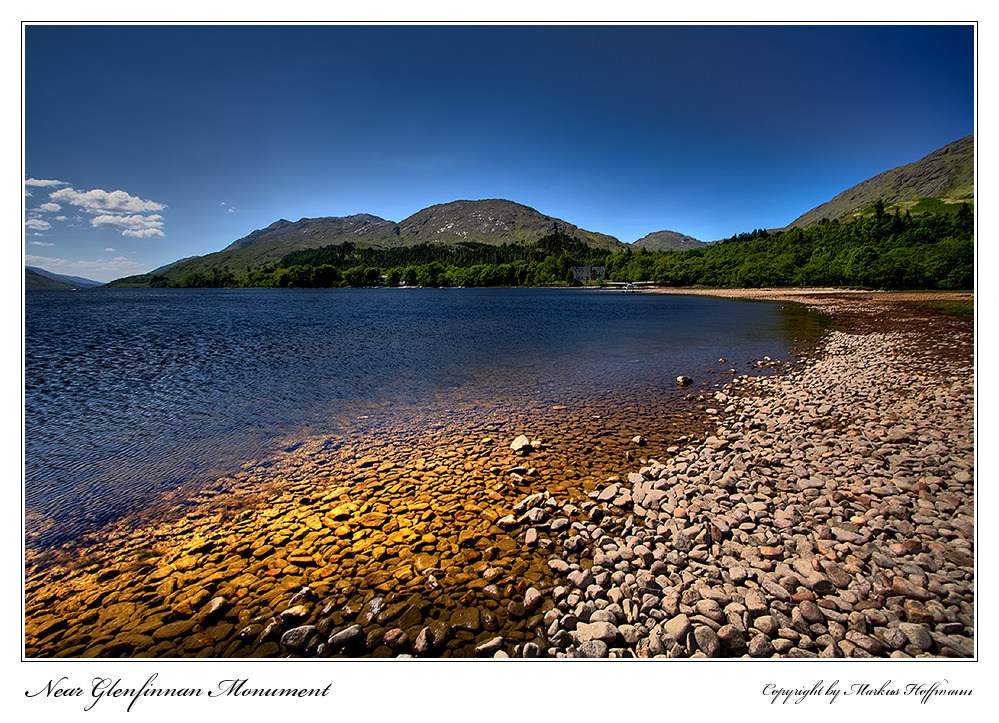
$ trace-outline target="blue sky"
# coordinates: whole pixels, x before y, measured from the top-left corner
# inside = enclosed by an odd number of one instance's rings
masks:
[[[25,258],[27,264],[104,281],[153,268],[181,257],[212,252],[278,219],[371,213],[397,222],[428,205],[460,199],[508,198],[580,226],[628,241],[665,228],[709,241],[760,227],[778,227],[871,175],[909,162],[974,131],[974,35],[971,26],[493,26],[405,27],[37,26],[25,28]]]

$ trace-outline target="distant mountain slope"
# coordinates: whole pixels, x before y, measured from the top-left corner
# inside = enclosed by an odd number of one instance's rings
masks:
[[[29,267],[25,267],[24,271],[25,277],[25,290],[39,290],[58,289],[67,290],[78,287],[61,282],[42,275],[36,272]]]
[[[155,274],[162,273],[174,267],[179,264],[184,262],[199,257],[195,256],[188,256],[190,257],[185,257],[159,267],[148,273]]]
[[[84,288],[90,288],[103,285],[104,283],[80,277],[57,274],[39,267],[27,266],[25,268],[41,276],[70,286]]]
[[[936,198],[943,202],[974,201],[974,135],[969,135],[937,150],[915,162],[883,172],[842,192],[829,201],[799,216],[789,226],[807,227],[824,218],[844,220],[858,214],[864,207],[881,199],[889,207],[893,204],[902,209],[915,205],[922,198]]]
[[[563,232],[595,247],[617,250],[625,248],[625,244],[610,236],[581,229],[560,219],[542,214],[533,208],[502,199],[489,199],[475,201],[461,200],[426,208],[398,223],[368,214],[357,214],[345,217],[304,218],[294,222],[282,219],[233,242],[220,251],[167,264],[153,272],[112,282],[115,286],[147,285],[155,273],[174,281],[196,272],[204,273],[215,267],[241,273],[248,267],[259,267],[275,263],[289,252],[351,242],[359,246],[383,248],[429,243],[447,244],[468,241],[497,245],[505,243],[532,243],[552,232],[556,225]]]
[[[399,223],[400,237],[407,243],[450,243],[466,241],[498,245],[504,243],[532,243],[551,233],[555,227],[569,236],[575,236],[590,246],[615,250],[623,249],[625,245],[613,237],[582,229],[561,219],[545,215],[530,207],[503,199],[488,199],[475,201],[463,200],[431,206],[416,213]]]
[[[257,230],[227,246],[223,251],[243,250],[255,246],[276,249],[286,247],[313,248],[316,244],[321,245],[349,240],[376,246],[399,246],[399,228],[397,224],[369,214],[356,214],[345,217],[302,218],[295,223],[282,219],[263,229]]]
[[[673,231],[664,230],[651,233],[635,241],[632,246],[638,248],[643,248],[649,251],[687,250],[708,247],[707,243]]]

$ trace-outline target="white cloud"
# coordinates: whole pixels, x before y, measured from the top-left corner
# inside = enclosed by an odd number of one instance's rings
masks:
[[[227,209],[226,213],[233,214],[231,213],[235,213],[235,207],[231,207]]]
[[[117,249],[115,249],[111,247],[107,247],[106,249],[105,247],[105,252],[113,252]]]
[[[163,237],[164,235],[161,229],[163,225],[162,216],[157,214],[146,216],[136,214],[130,216],[105,214],[94,217],[91,221],[93,227],[120,229],[123,236],[128,236],[141,238],[156,237]]]
[[[24,183],[25,197],[31,197],[30,188],[43,188],[48,195],[48,200],[44,199],[33,208],[26,209],[28,218],[25,224],[25,236],[43,236],[52,229],[52,222],[68,223],[68,229],[83,226],[99,229],[112,229],[120,232],[122,236],[137,238],[161,238],[165,237],[163,216],[155,212],[165,209],[166,204],[132,195],[122,190],[106,191],[102,189],[80,190],[71,187],[67,181],[29,178]],[[65,214],[67,207],[76,208],[73,215]],[[116,250],[110,247],[105,250],[110,253]]]
[[[156,237],[160,238],[164,237],[164,233],[158,229],[140,229],[138,230],[126,230],[121,233],[124,236],[139,238],[152,238]]]
[[[118,257],[112,260],[99,259],[94,261],[82,260],[71,262],[69,266],[82,269],[119,272],[124,271],[140,271],[149,268],[135,261],[129,261],[123,257]]]
[[[111,212],[116,213],[158,211],[165,208],[164,204],[149,200],[144,200],[120,190],[109,192],[99,189],[82,192],[71,188],[64,188],[49,194],[52,201],[67,203],[78,206],[91,213]]]
[[[36,231],[42,231],[49,230],[51,226],[50,222],[35,218],[30,218],[25,221],[25,228]]]
[[[68,262],[65,259],[39,256],[29,254],[25,254],[25,261],[30,265],[45,266],[66,264]]]
[[[51,247],[55,245],[54,243],[37,241],[30,241],[29,244],[32,245],[47,247]]]

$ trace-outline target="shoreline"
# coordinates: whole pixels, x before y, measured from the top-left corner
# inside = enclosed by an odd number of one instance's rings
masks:
[[[60,600],[61,615],[43,615],[26,622],[30,639],[37,640],[34,655],[112,656],[153,655],[235,657],[290,655],[411,655],[446,656],[450,654],[509,656],[573,656],[596,653],[615,657],[659,655],[737,654],[728,641],[716,647],[705,627],[713,631],[717,640],[736,640],[724,626],[732,625],[745,636],[755,629],[756,618],[767,617],[780,623],[794,621],[794,611],[804,603],[827,599],[811,588],[812,601],[802,591],[802,579],[796,587],[786,578],[803,574],[789,563],[802,558],[784,559],[773,550],[759,563],[727,566],[714,556],[722,551],[722,545],[736,537],[746,521],[718,526],[719,515],[693,504],[701,494],[707,501],[720,481],[730,484],[723,474],[699,480],[690,490],[670,485],[674,497],[694,490],[686,507],[673,506],[668,519],[656,510],[655,525],[644,546],[628,540],[641,535],[650,518],[651,500],[664,489],[655,489],[661,478],[634,477],[641,472],[621,472],[631,464],[641,464],[646,473],[687,474],[679,466],[695,449],[704,450],[704,442],[695,443],[679,434],[660,466],[645,457],[647,448],[637,445],[623,463],[609,457],[594,470],[583,472],[573,485],[548,485],[550,457],[579,455],[580,451],[558,450],[554,439],[521,457],[508,449],[510,431],[498,427],[490,437],[466,438],[453,450],[449,439],[423,454],[415,444],[416,453],[407,459],[355,453],[349,467],[353,480],[344,484],[331,479],[328,486],[317,489],[306,477],[317,470],[297,469],[294,460],[282,472],[291,482],[276,490],[274,498],[257,507],[233,508],[229,519],[201,511],[181,519],[178,525],[151,535],[155,544],[143,546],[133,539],[111,568],[72,571],[41,586],[31,585],[32,598],[43,607],[47,601]],[[826,313],[859,326],[883,326],[884,302],[896,303],[879,296],[877,304],[863,298],[872,292],[831,292],[815,289],[788,295],[786,290],[749,290],[754,298],[804,302],[804,297],[824,296]],[[741,396],[730,390],[719,392],[726,399],[707,402],[720,408],[706,420],[712,428],[697,438],[721,439],[714,428],[732,414],[750,414],[752,407],[739,408],[756,393],[773,394],[772,388],[825,362],[810,355],[805,370],[747,381],[737,377],[732,381],[750,394]],[[459,468],[437,469],[437,453],[447,454],[453,451],[465,456],[464,467],[471,479],[462,496],[455,494],[454,505],[440,511],[453,517],[441,521],[434,498],[425,496],[429,488]],[[967,603],[965,590],[940,599],[945,612],[923,604],[929,615],[945,618],[926,631],[934,642],[933,634],[952,636],[960,624],[962,634],[970,629],[960,618],[967,613],[955,601]],[[368,592],[313,584],[315,579],[331,578],[343,572],[332,558],[348,556],[354,561],[349,578],[365,581]],[[453,534],[456,544],[446,555],[419,553],[398,558],[403,564],[389,572],[384,563],[393,559],[393,547],[419,549],[420,544],[442,548],[441,537]],[[238,557],[242,575],[234,580],[219,569],[206,577],[195,574],[200,561],[206,557],[214,567],[224,558],[223,549]],[[74,645],[54,653],[51,645],[74,631],[74,625],[95,625],[105,631],[91,638],[79,637]],[[762,591],[769,615],[749,618],[745,592],[740,603],[733,594],[741,589]],[[161,597],[164,603],[141,611],[122,583],[135,574],[143,578],[137,598]],[[927,648],[910,654],[967,652],[967,643],[954,642],[952,647],[936,642],[927,643],[924,635],[911,631]],[[801,643],[801,631],[797,643],[789,649],[780,634],[770,640],[777,655],[796,649],[795,655],[812,653],[816,647]],[[426,620],[431,604],[454,592],[454,600],[445,607],[450,616]],[[696,582],[721,577],[720,592],[729,597],[702,595]],[[73,580],[84,591],[75,595],[76,608],[62,594],[60,579]],[[795,587],[789,594],[797,607],[788,605],[782,594],[772,600],[768,582]],[[224,518],[236,525],[224,540],[210,535],[213,526]],[[259,597],[256,615],[251,607],[235,613],[236,603],[249,595]],[[243,530],[259,533],[259,545],[236,539]],[[260,470],[248,470],[243,480],[248,488],[260,481]],[[298,451],[302,457],[323,455],[325,450],[307,445]],[[410,501],[402,512],[384,502],[401,498]],[[698,294],[736,297],[738,291],[721,294],[713,290],[696,290]],[[760,527],[768,522],[754,511],[747,520]],[[321,547],[313,543],[326,536],[337,539],[333,546]],[[180,535],[181,547],[166,546],[164,541],[172,535]],[[737,583],[725,578],[728,570],[745,569],[746,577],[736,572]],[[665,624],[672,623],[673,645],[666,646]],[[722,626],[719,614],[706,600],[715,599],[727,622]],[[821,614],[828,629],[839,610]],[[741,632],[734,620],[739,604],[747,609],[741,616]],[[364,492],[354,499],[346,484],[355,484]],[[857,643],[852,648],[836,643],[841,654],[856,653]],[[651,625],[648,611],[660,611],[663,618]],[[748,653],[768,650],[762,641],[748,649]],[[314,550],[312,555],[295,555],[297,546]],[[863,627],[855,617],[849,632],[866,635],[855,628]],[[737,447],[738,440],[725,440],[721,450]],[[922,492],[936,492],[941,483],[933,481]],[[913,561],[908,556],[898,563],[911,566],[928,560]],[[683,626],[679,616],[685,616],[690,629],[676,635]],[[926,545],[930,558],[945,554]],[[737,436],[744,430],[733,426],[725,435]],[[484,607],[472,603],[483,598],[495,601]],[[912,354],[911,344],[900,345],[897,350]],[[885,599],[893,610],[898,594]],[[668,588],[678,594],[674,616],[673,594],[666,594]],[[952,585],[963,586],[966,581],[960,574]],[[588,589],[599,580],[603,593]],[[638,508],[647,514],[636,515],[635,501],[646,504]],[[957,535],[958,539],[973,539],[973,528],[968,535]],[[517,511],[512,520],[499,513]],[[804,605],[813,618],[817,615],[810,605]],[[352,526],[361,519],[363,532]],[[584,410],[580,410],[579,423],[585,423]],[[86,591],[97,586],[106,588],[102,595],[99,590]],[[826,559],[814,552],[810,560]],[[595,540],[600,539],[601,546],[594,552]],[[964,509],[965,499],[953,509]],[[94,604],[106,608],[94,613]],[[619,479],[607,485],[607,477]],[[685,289],[666,293],[688,293]],[[909,641],[896,650],[904,651]],[[601,622],[614,627],[613,633]],[[828,348],[828,339],[819,345]],[[824,569],[815,572],[830,576]]]
[[[593,525],[562,544],[566,554],[552,558],[549,565],[565,573],[568,584],[553,591],[554,606],[546,619],[555,657],[739,657],[768,658],[975,657],[974,507],[974,377],[972,320],[948,317],[911,302],[968,299],[972,295],[891,295],[823,290],[701,290],[697,294],[804,302],[852,328],[828,334],[811,363],[782,377],[748,380],[715,395],[722,412],[715,435],[662,464],[654,461],[594,496],[618,505],[629,495],[632,515],[620,531]],[[570,554],[584,544],[593,554]],[[953,366],[941,372],[941,358]]]

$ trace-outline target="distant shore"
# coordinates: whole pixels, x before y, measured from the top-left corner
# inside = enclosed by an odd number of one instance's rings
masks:
[[[816,287],[812,288],[703,288],[655,287],[640,292],[647,293],[693,295],[782,301],[819,301],[839,297],[873,301],[959,301],[973,299],[974,293],[970,291],[878,291]]]

